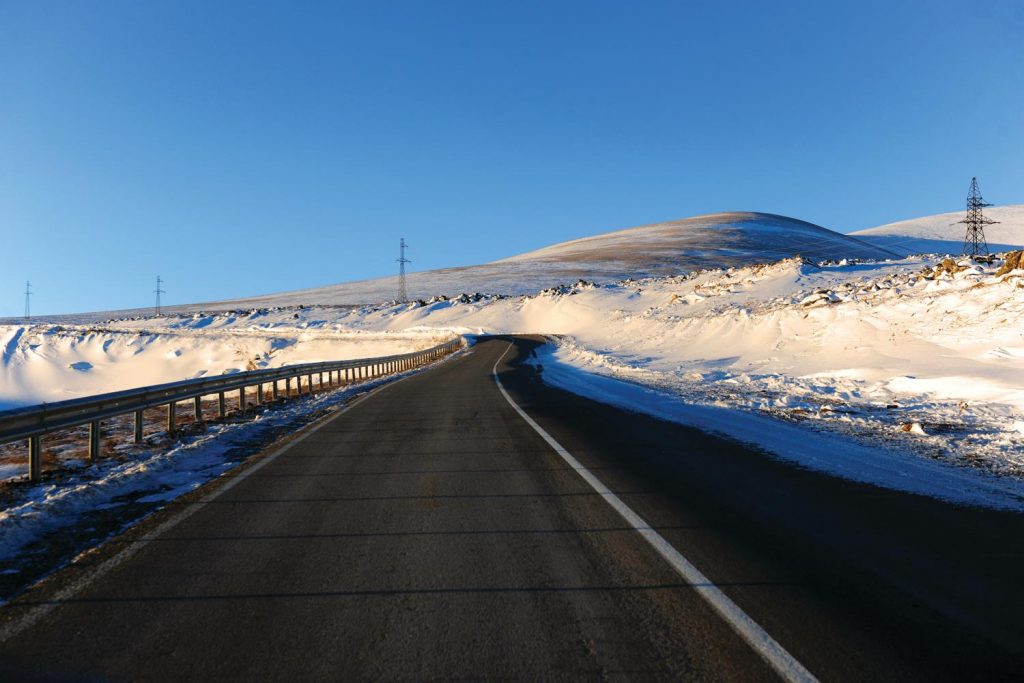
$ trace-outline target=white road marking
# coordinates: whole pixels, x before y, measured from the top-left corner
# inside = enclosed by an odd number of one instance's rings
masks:
[[[517,405],[503,386],[497,371],[498,366],[514,345],[511,342],[492,368],[493,378],[503,396],[512,407],[551,447],[576,472],[679,573],[732,628],[786,681],[812,682],[817,680],[809,671],[704,575],[641,517],[628,506]]]

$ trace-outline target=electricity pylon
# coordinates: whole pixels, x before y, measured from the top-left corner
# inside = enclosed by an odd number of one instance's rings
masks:
[[[980,254],[988,254],[988,247],[984,233],[984,225],[999,223],[983,216],[983,207],[993,206],[983,201],[975,176],[972,180],[967,201],[967,211],[965,219],[957,224],[966,224],[967,228],[963,248],[965,254],[972,256]]]
[[[30,298],[32,294],[30,281],[26,281],[25,298],[25,309],[24,318],[26,324],[30,322],[31,315]]]
[[[405,251],[408,245],[405,243],[404,238],[400,238],[400,258],[396,260],[400,264],[399,281],[399,290],[398,299],[400,303],[406,303],[408,299],[406,283],[406,279],[405,264],[413,262],[405,257]]]
[[[162,278],[158,275],[156,279],[156,287],[154,291],[155,295],[155,315],[158,316],[162,315],[161,308],[161,294],[166,293],[162,288]]]

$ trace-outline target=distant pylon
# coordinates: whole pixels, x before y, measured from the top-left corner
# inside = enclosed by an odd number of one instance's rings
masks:
[[[25,298],[25,312],[24,317],[25,323],[29,323],[31,316],[30,298],[32,294],[30,281],[26,281]]]
[[[988,247],[984,233],[984,225],[999,223],[983,216],[983,208],[992,205],[984,202],[981,196],[976,177],[972,178],[967,203],[966,218],[957,224],[966,224],[967,228],[963,248],[965,254],[973,256],[980,254],[988,254]]]
[[[400,264],[399,281],[399,290],[398,299],[400,303],[406,303],[408,300],[406,281],[405,264],[413,262],[405,257],[405,251],[408,246],[402,237],[400,240],[400,258],[396,261]]]
[[[161,294],[166,293],[162,288],[162,278],[158,275],[156,279],[155,298],[155,315],[159,317],[162,313],[161,308]]]

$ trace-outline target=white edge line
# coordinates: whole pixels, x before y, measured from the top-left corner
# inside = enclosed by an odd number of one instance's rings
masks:
[[[151,532],[132,542],[125,548],[48,598],[45,603],[36,606],[23,616],[0,628],[0,643],[5,642],[33,625],[62,603],[130,558],[149,544],[151,540],[167,532],[206,505],[325,426],[382,390],[415,375],[435,364],[406,373],[391,381],[382,383],[311,426],[295,438],[263,458],[199,500],[189,504],[185,509],[159,525]],[[5,608],[16,607],[17,603],[8,603]]]
[[[628,523],[632,526],[733,629],[753,649],[785,680],[805,682],[818,681],[811,673],[665,539],[595,476],[537,423],[513,400],[502,384],[497,371],[497,367],[513,347],[511,341],[505,351],[493,365],[492,374],[498,388],[506,400],[527,424],[534,429],[563,460],[574,470]]]

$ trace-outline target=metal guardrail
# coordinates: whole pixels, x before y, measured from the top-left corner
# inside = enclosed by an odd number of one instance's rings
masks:
[[[139,444],[143,439],[143,410],[167,406],[167,434],[175,434],[177,403],[193,400],[192,410],[197,423],[204,423],[201,403],[203,396],[218,395],[218,414],[222,419],[226,414],[226,392],[238,391],[238,407],[244,412],[249,406],[247,390],[255,386],[255,405],[265,403],[264,386],[272,384],[272,399],[281,397],[280,382],[284,381],[284,396],[291,396],[291,384],[294,379],[298,396],[302,394],[302,379],[306,377],[307,395],[314,392],[314,377],[318,377],[320,390],[417,368],[458,350],[465,344],[461,337],[425,350],[383,357],[302,364],[264,370],[240,372],[216,377],[182,381],[15,409],[0,412],[0,444],[27,439],[29,455],[27,462],[31,481],[40,481],[42,473],[42,436],[52,432],[89,424],[88,446],[90,463],[99,459],[101,442],[100,421],[121,415],[134,414],[134,441]]]

